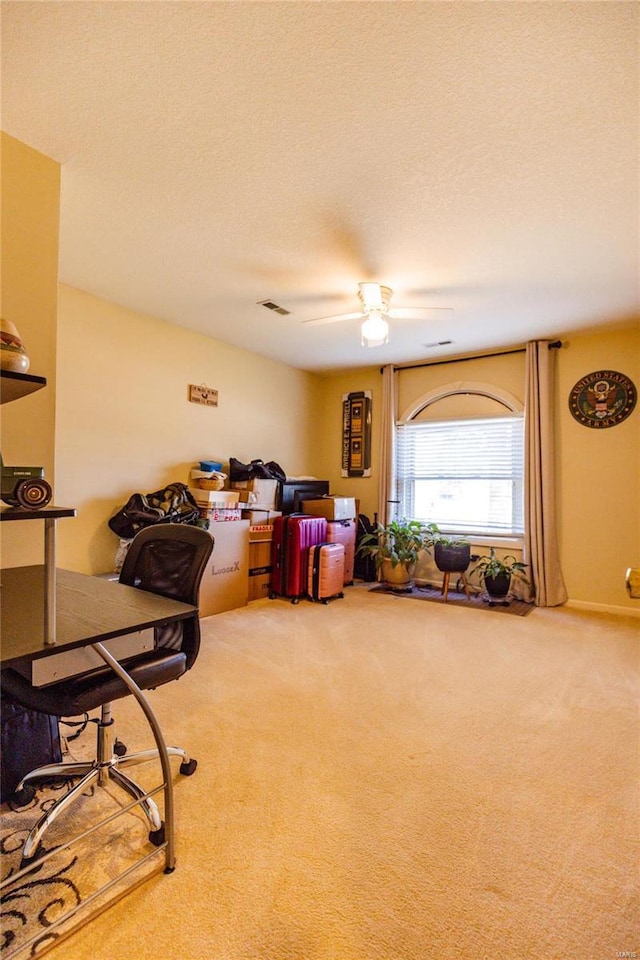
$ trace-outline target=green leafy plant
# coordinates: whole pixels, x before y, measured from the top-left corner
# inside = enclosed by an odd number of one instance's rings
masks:
[[[358,553],[367,556],[373,556],[378,570],[382,565],[387,559],[394,568],[400,564],[408,567],[415,563],[421,550],[428,548],[428,532],[422,521],[414,520],[400,519],[391,521],[385,525],[379,524],[373,532],[364,536],[358,548]]]
[[[484,583],[488,579],[495,579],[501,576],[510,577],[516,577],[526,584],[530,583],[523,572],[527,567],[527,564],[520,561],[513,555],[509,555],[499,558],[495,555],[495,548],[491,547],[490,554],[479,557],[476,564],[470,572],[472,574],[476,572]]]
[[[460,546],[469,545],[470,541],[466,536],[462,535],[446,534],[441,531],[437,524],[433,522],[425,525],[425,543],[430,547],[439,544],[443,546],[450,546],[455,547]]]

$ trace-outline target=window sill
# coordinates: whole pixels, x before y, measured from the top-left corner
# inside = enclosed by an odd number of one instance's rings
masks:
[[[474,547],[484,547],[488,548],[493,547],[508,550],[518,550],[522,551],[524,544],[524,538],[520,536],[503,537],[492,535],[472,535],[468,537]]]

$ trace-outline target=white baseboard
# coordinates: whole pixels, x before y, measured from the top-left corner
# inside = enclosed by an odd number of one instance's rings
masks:
[[[635,608],[631,608],[615,605],[594,603],[586,601],[568,600],[564,606],[568,608],[578,609],[595,612],[634,617],[640,617],[640,604]]]

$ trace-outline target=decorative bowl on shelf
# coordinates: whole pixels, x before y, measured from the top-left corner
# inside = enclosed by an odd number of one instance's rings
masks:
[[[0,368],[5,371],[25,373],[29,370],[30,361],[23,343],[16,327],[11,321],[1,318],[0,323]]]

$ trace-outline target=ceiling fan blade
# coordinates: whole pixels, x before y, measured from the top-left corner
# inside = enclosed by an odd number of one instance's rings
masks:
[[[445,307],[436,306],[424,308],[392,308],[389,312],[389,317],[396,319],[428,319],[433,311],[454,311],[453,307]]]
[[[302,324],[313,325],[329,324],[346,320],[361,318],[365,315],[361,313],[349,313],[347,314],[343,314],[313,319],[302,321]]]

